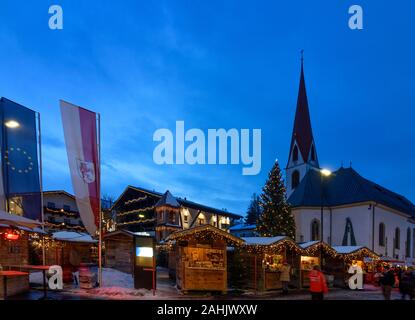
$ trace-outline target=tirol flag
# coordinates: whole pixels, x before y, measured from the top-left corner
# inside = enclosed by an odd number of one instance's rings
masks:
[[[100,199],[100,177],[99,158],[97,142],[97,114],[85,109],[66,102],[61,100],[60,105],[68,160],[72,183],[79,212],[84,225],[91,235],[95,235],[99,225],[100,209],[99,203]]]
[[[38,156],[38,129],[37,125],[36,112],[12,101],[2,97],[0,100],[1,138],[1,155],[0,186],[0,209],[8,212],[35,220],[42,220],[41,195],[40,176]]]

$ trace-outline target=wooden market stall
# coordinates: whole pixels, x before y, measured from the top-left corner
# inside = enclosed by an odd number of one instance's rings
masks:
[[[15,215],[0,211],[0,299],[4,299],[8,297],[22,293],[29,290],[29,274],[26,272],[21,272],[10,270],[10,265],[26,265],[29,261],[29,232],[33,232],[33,230],[41,225],[39,222]]]
[[[239,246],[243,244],[243,240],[215,227],[208,225],[204,225],[189,229],[175,232],[168,236],[166,241],[174,243],[174,250],[176,277],[176,284],[183,292],[194,291],[218,291],[224,293],[228,291],[227,280],[227,246]]]
[[[303,250],[300,259],[300,269],[301,287],[309,287],[309,274],[315,264],[321,267],[322,271],[326,273],[328,280],[328,285],[333,285],[334,277],[332,273],[336,270],[330,270],[335,268],[335,264],[331,261],[337,257],[337,253],[331,246],[324,242],[318,241],[309,241],[311,242],[300,243],[299,245]],[[331,263],[330,268],[327,267],[327,263],[329,260]]]
[[[374,281],[373,277],[376,272],[376,264],[380,257],[374,252],[366,247],[362,246],[333,246],[333,248],[337,254],[335,258],[330,259],[327,263],[327,268],[334,266],[334,269],[338,271],[338,272],[334,274],[335,278],[335,284],[342,287],[347,287],[347,281],[351,275],[348,272],[350,265],[357,265],[361,267],[364,273],[364,283],[370,283]]]
[[[291,266],[290,279],[290,287],[299,287],[299,269],[300,257],[302,250],[291,238],[283,236],[275,237],[250,237],[242,238],[244,241],[244,245],[235,249],[231,254],[233,267],[230,271],[230,276],[232,280],[232,286],[244,289],[251,289],[261,291],[281,289],[282,285],[280,277],[284,260]],[[244,270],[235,271],[235,267],[242,268]]]
[[[104,259],[104,265],[109,268],[113,268],[120,271],[127,273],[133,274],[135,254],[134,253],[134,242],[135,234],[129,231],[121,229],[104,235],[104,246],[105,250]]]

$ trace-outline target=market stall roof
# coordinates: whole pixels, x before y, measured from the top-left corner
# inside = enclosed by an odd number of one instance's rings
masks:
[[[273,237],[242,237],[242,240],[244,240],[246,245],[261,245],[266,246],[270,245],[275,244],[285,239],[291,239],[285,236],[277,236]]]
[[[59,231],[61,232],[56,232],[52,234],[52,238],[55,240],[62,241],[71,242],[92,243],[97,243],[98,241],[93,239],[89,234],[65,231]]]
[[[23,227],[14,227],[16,228],[20,230],[21,230],[33,233],[46,234],[45,230],[44,232],[40,227],[33,228]],[[0,227],[5,228],[11,227],[9,226],[11,225],[5,224],[0,223]]]
[[[333,246],[332,248],[339,254],[349,258],[351,259],[368,257],[376,259],[380,258],[379,257],[376,253],[364,246]]]
[[[245,242],[242,239],[216,227],[209,225],[203,225],[188,229],[174,232],[167,237],[166,241],[182,240],[187,239],[194,237],[196,238],[203,234],[207,236],[212,236],[221,238],[225,240],[228,244],[233,245],[241,245]]]
[[[24,227],[28,228],[33,229],[42,225],[42,223],[37,221],[20,216],[13,214],[8,213],[4,211],[0,210],[0,223],[5,225],[19,227]]]
[[[308,242],[300,243],[299,245],[303,250],[303,254],[306,255],[310,256],[314,256],[319,253],[321,249],[331,256],[333,256],[337,254],[336,250],[328,244],[324,242],[320,241],[310,241]]]

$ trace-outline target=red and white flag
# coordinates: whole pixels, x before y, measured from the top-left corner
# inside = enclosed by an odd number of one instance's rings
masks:
[[[97,114],[85,109],[71,104],[61,100],[60,105],[68,160],[71,176],[72,184],[74,191],[79,212],[84,225],[89,234],[95,235],[99,226],[100,210],[100,177],[99,158],[97,142]]]

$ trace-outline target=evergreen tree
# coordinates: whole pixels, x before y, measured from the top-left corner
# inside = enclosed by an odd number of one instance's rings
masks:
[[[258,221],[257,230],[261,236],[272,236],[285,235],[294,239],[295,235],[295,223],[294,218],[291,212],[291,209],[286,199],[286,192],[280,168],[278,162],[276,161],[268,176],[268,180],[262,190],[262,193],[260,199],[260,204],[262,208],[262,213]]]
[[[247,215],[245,219],[245,223],[248,225],[256,224],[258,219],[261,214],[260,198],[259,197],[255,192],[252,196],[250,204],[247,211]]]

